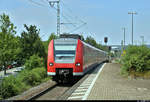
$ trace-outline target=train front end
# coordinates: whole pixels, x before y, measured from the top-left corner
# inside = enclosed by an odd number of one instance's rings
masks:
[[[77,39],[67,38],[59,38],[61,39],[56,39],[51,41],[48,48],[48,54],[47,69],[47,73],[48,75],[53,77],[53,80],[60,82],[66,80],[73,80],[71,79],[75,76],[79,76],[83,75],[83,46],[81,41]]]

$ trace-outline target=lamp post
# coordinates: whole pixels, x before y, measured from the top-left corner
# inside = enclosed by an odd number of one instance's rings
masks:
[[[134,12],[129,12],[127,13],[132,15],[132,46],[133,44],[133,15],[138,13]]]
[[[54,7],[55,4],[57,4],[57,36],[61,35],[60,34],[60,0],[56,0],[58,1],[49,1],[49,5],[52,7]]]
[[[144,36],[140,36],[140,37],[142,40],[142,46],[144,43]]]
[[[124,33],[124,45],[123,43],[124,46],[124,50],[125,48],[125,32],[126,28],[124,28],[126,27],[122,28]]]

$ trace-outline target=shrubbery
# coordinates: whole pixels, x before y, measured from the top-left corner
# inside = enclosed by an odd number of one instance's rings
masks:
[[[37,85],[44,81],[46,81],[47,77],[46,68],[42,67],[44,66],[44,64],[43,60],[36,55],[32,55],[34,56],[31,56],[29,60],[26,61],[25,65],[25,69],[20,72],[16,77],[12,76],[12,75],[3,79],[1,87],[2,89],[1,95],[2,98],[6,98],[11,97],[17,95],[33,86]]]
[[[126,74],[124,73],[128,74],[132,71],[137,72],[143,72],[149,70],[150,70],[150,49],[144,45],[140,46],[130,46],[132,45],[128,46],[126,50],[126,53],[123,57],[122,55],[121,62],[123,66],[122,65],[122,69],[121,73],[124,74]]]
[[[43,80],[46,76],[46,73],[45,68],[37,68],[35,69],[30,70],[32,71],[28,71],[28,75],[27,75],[23,77],[23,81],[27,84],[32,86],[37,85],[42,82],[42,78]],[[23,72],[23,74],[24,74],[24,73]]]
[[[19,80],[14,77],[15,76],[10,76],[5,78],[4,78],[3,82],[1,88],[2,86],[2,90],[1,94],[2,92],[2,97],[5,98],[13,96],[18,94],[22,91],[21,88],[21,87],[25,87],[24,83],[23,83]]]
[[[17,95],[22,92],[28,89],[33,86],[40,84],[41,82],[47,78],[46,76],[46,72],[45,70],[47,69],[43,68],[34,68],[36,69],[28,70],[24,70],[17,75],[16,77],[12,76],[12,75],[3,79],[2,86],[1,85],[2,91],[2,98],[6,98],[11,97]]]
[[[39,67],[43,67],[44,65],[44,61],[42,57],[41,59],[38,55],[34,55],[29,57],[31,58],[28,60],[26,60],[25,67],[27,69],[31,69]]]

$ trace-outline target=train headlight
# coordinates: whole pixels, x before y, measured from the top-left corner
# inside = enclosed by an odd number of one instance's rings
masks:
[[[80,66],[81,64],[80,63],[76,63],[76,66]]]
[[[49,63],[49,66],[53,66],[53,63]]]

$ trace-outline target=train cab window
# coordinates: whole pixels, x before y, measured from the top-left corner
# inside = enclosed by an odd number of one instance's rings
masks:
[[[75,59],[75,55],[76,45],[55,45],[54,50],[55,48],[55,53],[54,51],[55,57],[55,62],[58,63],[74,63]]]

